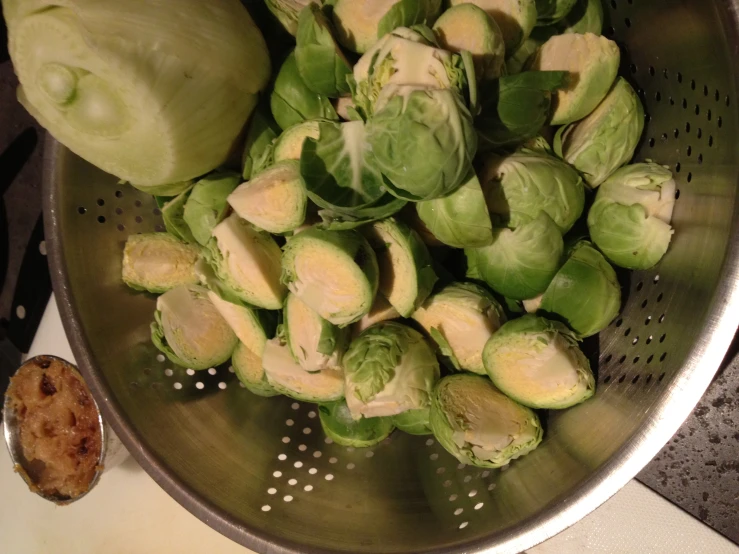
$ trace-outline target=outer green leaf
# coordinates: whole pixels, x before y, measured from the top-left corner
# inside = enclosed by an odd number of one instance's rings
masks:
[[[394,424],[399,430],[412,435],[428,435],[432,434],[429,421],[430,415],[430,408],[421,408],[423,409],[408,410],[390,418]]]
[[[536,0],[537,18],[537,26],[546,26],[558,22],[568,16],[578,0]]]
[[[515,52],[531,33],[536,23],[537,15],[535,0],[475,0],[474,3],[487,12],[497,23],[502,33],[505,44],[505,50],[507,54]],[[450,0],[449,4],[453,7],[462,4],[469,3],[469,0]]]
[[[188,189],[167,202],[161,209],[163,221],[167,232],[180,240],[189,243],[197,243],[189,227],[184,219],[184,208],[190,194],[190,190]]]
[[[242,158],[242,175],[245,180],[249,180],[251,177],[272,164],[272,143],[277,137],[280,132],[280,128],[269,114],[265,113],[260,109],[256,109],[251,119],[246,135],[244,151]]]
[[[445,197],[416,203],[416,208],[418,215],[428,229],[439,241],[450,246],[458,248],[475,248],[487,246],[492,243],[492,227],[481,186],[476,173],[472,171],[463,185],[458,190]]]
[[[383,16],[378,25],[377,39],[400,27],[408,27],[418,24],[429,26],[433,25],[442,10],[442,0],[400,0],[393,5],[387,13]]]
[[[213,230],[217,224],[221,222],[226,215],[228,208],[227,198],[236,188],[241,180],[238,174],[228,171],[218,171],[211,174],[198,181],[192,189],[183,209],[183,220],[188,226],[195,240],[202,245],[206,245],[211,238]]]
[[[557,27],[564,33],[578,33],[582,34],[589,33],[600,35],[602,31],[604,16],[602,4],[602,0],[576,0],[575,5],[566,17],[558,23]]]
[[[328,230],[347,230],[354,229],[372,222],[389,217],[394,215],[404,207],[407,202],[392,195],[386,193],[373,203],[353,208],[343,209],[336,208],[319,210],[317,214],[321,217],[322,222],[319,226]]]

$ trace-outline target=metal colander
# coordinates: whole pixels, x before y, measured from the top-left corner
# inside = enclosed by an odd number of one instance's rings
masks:
[[[610,0],[605,34],[621,44],[622,71],[636,87],[647,112],[646,131],[636,159],[653,159],[673,168],[679,187],[673,222],[676,232],[668,254],[656,269],[624,275],[625,307],[621,316],[589,344],[599,386],[595,398],[568,411],[550,413],[545,423],[546,439],[537,450],[500,471],[461,466],[432,439],[396,433],[372,449],[343,448],[324,438],[315,407],[283,398],[260,399],[243,389],[228,366],[200,372],[173,367],[150,343],[149,326],[155,306],[154,298],[128,290],[120,280],[121,249],[128,234],[162,230],[160,215],[151,197],[120,184],[51,141],[47,144],[45,195],[46,232],[57,296],[76,358],[107,419],[141,465],[179,502],[215,529],[260,552],[399,552],[518,552],[557,533],[605,501],[641,469],[677,429],[709,384],[736,330],[739,317],[736,194],[739,170],[737,97],[737,2],[726,0]]]

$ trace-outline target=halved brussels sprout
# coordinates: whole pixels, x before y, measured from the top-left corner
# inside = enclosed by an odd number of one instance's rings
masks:
[[[615,170],[631,160],[644,129],[644,112],[641,102],[633,89],[625,79],[619,77],[611,90],[606,97],[590,115],[578,122],[560,128],[556,133],[553,146],[556,153],[579,171],[590,186],[595,188],[608,178]]]
[[[470,265],[479,277],[483,279],[493,290],[510,299],[521,300],[532,298],[545,290],[560,267],[564,247],[562,237],[556,225],[545,212],[541,212],[537,218],[514,229],[495,229],[493,245],[479,249],[465,249]]]
[[[578,0],[536,0],[537,18],[537,26],[547,26],[558,22],[566,17],[571,11]]]
[[[450,0],[451,7],[466,3],[473,3],[488,13],[497,23],[503,35],[506,55],[509,55],[516,51],[531,33],[537,21],[536,0],[472,0]]]
[[[364,316],[352,326],[352,333],[355,337],[368,328],[377,323],[390,320],[397,319],[401,317],[397,310],[392,306],[384,296],[378,293],[369,313]]]
[[[239,341],[232,355],[232,364],[235,374],[248,390],[260,396],[273,396],[278,394],[268,383],[262,367],[262,356],[268,336],[274,334],[274,323],[269,316],[272,312],[257,311],[242,305],[232,303],[225,300],[211,290],[207,296],[216,309],[231,328]]]
[[[442,353],[449,359],[456,369],[469,371],[484,375],[485,369],[482,360],[482,351],[488,340],[505,321],[505,316],[502,308],[492,295],[483,288],[472,283],[452,283],[430,297],[423,306],[414,313],[413,317],[430,335],[437,343]]]
[[[549,118],[553,92],[566,83],[568,75],[564,72],[548,71],[528,71],[517,74],[505,76],[493,82],[483,84],[481,88],[482,103],[482,113],[476,120],[480,150],[492,150],[519,144],[537,135]]]
[[[536,152],[523,150],[504,157],[493,156],[486,163],[480,177],[483,189],[494,226],[506,226],[515,228],[534,219],[543,211],[548,214],[557,225],[562,233],[569,231],[582,213],[584,207],[585,193],[582,179],[574,169],[560,159]]]
[[[268,397],[276,396],[280,394],[268,381],[262,365],[262,356],[266,339],[259,352],[256,350],[241,342],[238,343],[232,355],[231,363],[236,375],[245,388],[257,396]]]
[[[274,141],[280,133],[280,128],[270,115],[257,108],[254,113],[248,127],[245,140],[244,150],[242,158],[242,165],[243,169],[242,174],[243,179],[248,180],[253,176],[272,164],[272,145]]]
[[[591,33],[601,35],[604,17],[602,4],[602,0],[576,0],[575,5],[564,19],[560,21],[557,27],[564,33]]]
[[[417,30],[402,28],[394,31],[377,42],[354,66],[353,77],[350,81],[354,101],[359,112],[368,118],[381,106],[387,104],[390,97],[396,93],[398,87],[403,85],[431,89],[452,89],[461,93],[466,83],[466,76],[462,57],[437,47],[431,43]]]
[[[487,246],[492,243],[492,227],[481,186],[476,173],[472,170],[463,185],[453,193],[445,197],[416,203],[415,206],[418,216],[430,233],[443,244],[458,248],[471,248]]]
[[[405,411],[390,418],[397,429],[412,435],[429,435],[433,433],[430,426],[430,407]]]
[[[599,187],[595,202],[588,215],[588,226],[593,242],[616,265],[631,269],[647,269],[657,264],[667,251],[673,232],[670,223],[675,202],[676,185],[670,170],[653,163],[640,163],[623,167],[616,172]]]
[[[538,309],[548,316],[557,315],[581,338],[593,335],[606,328],[619,312],[621,301],[621,289],[615,272],[600,252],[583,240],[572,249],[567,260],[557,273],[541,298]]]
[[[435,386],[430,413],[430,423],[435,437],[444,448],[462,463],[480,467],[497,468],[505,466],[512,460],[527,454],[536,448],[542,440],[543,431],[536,413],[505,396],[485,377],[469,374],[459,374],[445,377]]]
[[[234,296],[251,305],[268,309],[281,309],[287,291],[280,281],[281,263],[281,250],[269,234],[257,230],[234,213],[217,226],[213,232],[213,239],[208,243],[207,250],[209,261],[216,275],[222,283]]]
[[[385,195],[383,178],[372,158],[366,132],[365,124],[361,121],[353,121],[341,124],[325,121],[318,121],[319,135],[317,139],[306,138],[302,148],[300,163],[300,169],[306,185],[309,198],[320,207],[345,213],[353,213],[377,202]]]
[[[381,417],[353,419],[345,401],[342,401],[323,404],[318,407],[319,418],[325,434],[336,443],[343,446],[362,448],[369,447],[379,443],[389,436],[395,427],[391,418]]]
[[[342,370],[341,358],[349,342],[348,329],[340,329],[324,319],[295,295],[291,293],[287,297],[283,313],[283,325],[282,329],[288,346],[293,356],[304,370],[312,372],[327,369]]]
[[[449,195],[462,185],[472,169],[472,163],[477,147],[477,135],[473,126],[472,116],[457,92],[449,89],[429,89],[412,86],[398,86],[394,96],[384,105],[378,103],[377,110],[367,126],[367,138],[378,168],[388,180],[386,185],[392,194],[407,200],[428,200]]]
[[[265,0],[266,6],[279,21],[282,25],[291,35],[295,36],[297,32],[299,16],[304,7],[314,4],[321,4],[321,0]]]
[[[179,240],[192,244],[197,242],[194,237],[188,225],[184,220],[184,207],[189,197],[191,188],[164,203],[161,209],[163,221],[167,232]]]
[[[358,320],[370,311],[378,286],[378,264],[373,250],[364,237],[356,231],[329,231],[311,228],[289,239],[284,248],[282,276],[283,283],[295,294],[322,317],[332,323],[343,327]]]
[[[269,384],[278,392],[296,400],[311,402],[329,402],[339,400],[344,397],[344,376],[341,371],[326,369],[315,372],[306,372],[293,358],[288,347],[276,338],[267,341],[264,350],[262,361],[264,370]]]
[[[352,73],[352,66],[335,41],[330,23],[327,17],[317,5],[313,4],[309,6],[300,13],[297,32],[295,53],[298,70],[307,87],[316,93],[331,97],[336,97],[350,92],[346,77]]]
[[[318,139],[320,132],[318,121],[306,121],[295,125],[285,130],[277,139],[274,144],[273,154],[274,162],[279,162],[285,160],[300,160],[304,143],[307,138]]]
[[[532,63],[532,69],[547,71],[569,71],[568,85],[554,93],[554,108],[551,120],[551,125],[564,125],[580,120],[592,112],[608,93],[616,77],[620,61],[620,51],[615,42],[591,33],[581,34],[570,33],[554,36],[542,45]]]
[[[305,187],[300,172],[299,162],[295,160],[286,160],[277,163],[236,188],[228,197],[228,202],[239,216],[259,228],[275,234],[289,232],[302,225],[306,218],[307,198]]]
[[[475,64],[476,74],[479,79],[495,79],[500,77],[505,57],[505,46],[502,33],[498,25],[492,17],[479,7],[474,4],[461,4],[452,7],[445,11],[434,24],[433,29],[440,45],[445,49],[454,52],[468,51],[472,54]]]
[[[421,334],[411,328],[396,322],[382,322],[371,327],[354,339],[344,357],[344,366],[346,385],[346,401],[353,418],[391,416],[410,410],[429,407],[431,391],[440,374],[439,365],[433,350]]]
[[[183,243],[168,233],[148,233],[131,235],[127,239],[123,252],[122,269],[122,279],[130,287],[136,290],[142,290],[154,293],[162,293],[177,286],[198,283],[198,278],[194,267],[200,256],[200,249],[196,246]]]
[[[230,358],[238,342],[236,335],[208,298],[208,289],[195,285],[182,285],[168,291],[157,299],[157,310],[155,314],[155,321],[151,325],[151,338],[155,346],[175,364],[196,370],[206,369],[222,364]]]
[[[392,218],[387,218],[364,228],[363,233],[376,253],[379,269],[379,291],[403,317],[408,317],[426,300],[438,278],[433,270],[431,257],[426,246],[415,232],[404,224]]]
[[[580,349],[575,334],[562,323],[528,314],[504,324],[489,340],[483,352],[485,368],[493,383],[507,396],[528,407],[546,409],[564,409],[582,402],[594,395],[595,381],[587,359]]]
[[[401,27],[406,27],[416,24],[433,24],[441,9],[442,0],[339,0],[335,2],[333,13],[333,20],[336,26],[337,38],[342,45],[351,50],[358,53],[364,53],[382,37],[396,28]]]
[[[303,121],[321,118],[338,121],[338,117],[329,99],[325,96],[316,93],[307,87],[299,73],[294,52],[292,52],[283,63],[277,75],[270,98],[270,103],[272,114],[276,122],[283,130]]]
[[[195,240],[202,245],[206,245],[211,238],[213,230],[217,224],[221,222],[226,215],[228,208],[227,198],[240,183],[240,176],[233,172],[223,171],[213,173],[199,180],[192,189],[184,206],[183,219],[188,226]]]

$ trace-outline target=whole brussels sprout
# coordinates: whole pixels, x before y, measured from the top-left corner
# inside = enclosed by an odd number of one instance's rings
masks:
[[[575,5],[563,20],[562,19],[556,27],[563,33],[578,33],[582,34],[589,33],[600,35],[602,31],[604,16],[602,4],[602,0],[576,0]]]
[[[532,315],[525,315],[504,325],[489,340],[483,352],[483,359],[486,371],[495,385],[506,395],[525,406],[544,409],[564,409],[587,400],[595,393],[595,381],[587,359],[578,346],[575,334],[561,323]]]
[[[532,69],[544,71],[569,71],[569,84],[555,92],[553,109],[551,125],[565,125],[579,120],[587,116],[598,106],[608,93],[616,77],[620,61],[620,51],[616,43],[606,38],[589,33],[583,34],[570,33],[554,36],[545,42],[538,51],[531,65]]]
[[[421,409],[429,406],[431,391],[440,374],[438,362],[432,349],[421,334],[407,326],[394,322],[383,322],[370,327],[352,342],[344,357],[344,366],[346,386],[346,401],[353,418],[391,416],[410,410]]]
[[[535,412],[519,404],[502,394],[486,377],[469,374],[458,374],[442,378],[434,389],[430,413],[430,424],[435,437],[444,448],[462,463],[480,467],[497,468],[507,465],[510,461],[532,452],[541,442],[543,433],[540,421]]]
[[[585,193],[582,179],[574,169],[559,159],[538,152],[523,150],[504,157],[490,157],[481,174],[481,181],[494,226],[505,226],[516,228],[534,219],[543,211],[548,214],[557,225],[562,233],[569,231],[582,213],[584,207]]]
[[[644,126],[644,113],[642,105],[634,90],[625,79],[619,77],[611,90],[606,97],[590,115],[580,121],[560,128],[555,136],[553,147],[557,155],[576,168],[591,187],[596,188],[611,175],[615,170],[631,160],[642,134]]]
[[[157,310],[155,314],[155,321],[151,325],[151,335],[153,344],[175,364],[196,370],[206,369],[222,364],[230,358],[239,341],[229,325],[216,309],[208,297],[208,289],[195,285],[182,285],[168,291],[157,299]]]
[[[473,0],[472,3],[484,10],[496,21],[503,35],[505,44],[505,51],[507,55],[515,52],[531,33],[537,20],[536,0]],[[450,6],[455,6],[469,2],[469,0],[450,0]]]
[[[670,170],[653,163],[642,163],[625,166],[617,171],[599,187],[595,202],[588,215],[588,226],[593,242],[616,265],[631,269],[647,269],[657,264],[667,251],[673,232],[670,223],[675,202],[676,185]]]
[[[537,18],[537,26],[544,26],[551,25],[558,22],[567,16],[576,4],[577,0],[536,0]]]

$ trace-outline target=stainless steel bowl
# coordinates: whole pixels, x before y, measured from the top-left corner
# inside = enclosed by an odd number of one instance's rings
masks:
[[[668,255],[656,269],[626,275],[626,303],[621,317],[588,346],[596,351],[597,397],[569,411],[549,414],[545,440],[539,449],[500,472],[458,466],[432,439],[397,434],[371,450],[352,450],[325,442],[313,407],[283,399],[261,399],[242,389],[228,368],[190,374],[168,364],[150,344],[148,327],[154,308],[154,298],[129,291],[119,280],[121,247],[128,233],[154,231],[161,223],[154,201],[84,163],[54,142],[47,144],[45,196],[46,233],[57,296],[77,360],[105,416],[131,452],[156,481],[195,515],[232,539],[261,552],[517,552],[554,535],[601,504],[627,482],[657,453],[693,408],[711,380],[737,328],[739,309],[736,190],[739,175],[737,97],[737,2],[725,0],[613,0],[606,3],[611,28],[605,31],[622,45],[623,73],[637,86],[649,117],[637,159],[653,159],[674,168],[680,192],[674,215],[675,236]]]

